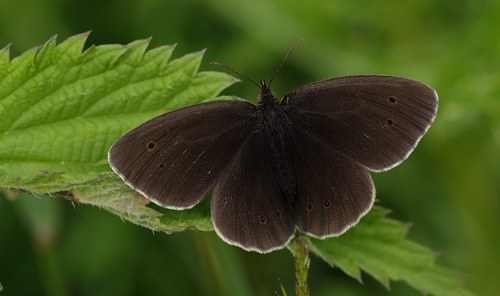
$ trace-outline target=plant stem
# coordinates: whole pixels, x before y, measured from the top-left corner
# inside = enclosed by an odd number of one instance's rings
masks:
[[[304,241],[301,233],[296,242],[297,246],[295,254],[295,275],[297,280],[296,285],[296,296],[311,296],[308,288],[307,279],[309,266],[310,262],[309,255],[309,246],[308,241]]]

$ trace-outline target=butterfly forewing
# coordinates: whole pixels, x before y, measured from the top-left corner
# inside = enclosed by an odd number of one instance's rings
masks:
[[[139,126],[122,137],[112,146],[109,152],[109,162],[114,171],[122,177],[126,183],[143,194],[149,199],[164,207],[177,209],[190,208],[200,201],[214,184],[221,173],[233,158],[248,136],[246,128],[256,106],[248,102],[232,100],[212,102],[194,105],[169,112],[152,119]]]
[[[220,237],[230,244],[237,245],[247,250],[252,250],[265,253],[286,246],[291,239],[295,231],[295,223],[291,209],[284,195],[279,187],[277,177],[271,165],[272,161],[272,153],[270,139],[263,133],[256,130],[250,134],[231,164],[222,174],[213,191],[212,198],[212,217],[215,229]]]
[[[438,105],[437,94],[433,89],[422,83],[409,79],[393,76],[371,75],[341,77],[315,82],[296,89],[284,97],[282,104],[288,109],[294,123],[299,125],[320,140],[351,159],[374,171],[387,170],[397,165],[405,159],[415,147],[434,119]]]

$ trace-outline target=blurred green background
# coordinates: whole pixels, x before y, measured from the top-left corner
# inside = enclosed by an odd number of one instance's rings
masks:
[[[355,74],[387,74],[409,77],[423,82],[438,90],[441,104],[435,122],[412,156],[400,166],[388,172],[372,175],[377,188],[378,204],[392,210],[390,217],[413,224],[408,237],[439,252],[437,263],[466,274],[466,285],[478,295],[498,295],[500,288],[500,156],[500,1],[428,0],[390,1],[344,0],[338,1],[316,0],[301,1],[279,0],[195,0],[173,1],[149,0],[65,0],[1,0],[0,5],[0,48],[9,44],[12,58],[58,34],[59,42],[75,34],[92,30],[88,44],[127,43],[152,36],[152,46],[179,43],[173,57],[208,48],[200,71],[225,71],[208,63],[216,61],[226,64],[255,80],[270,78],[288,50],[298,39],[306,39],[290,57],[272,85],[278,96],[306,83],[331,77]],[[4,287],[0,295],[275,295],[280,278],[292,296],[294,288],[293,261],[290,251],[284,250],[265,255],[250,253],[223,243],[215,234],[190,231],[171,235],[155,233],[127,222],[99,208],[70,202],[62,198],[22,194],[16,198],[0,194],[0,281]],[[392,282],[390,291],[364,273],[362,285],[313,256],[309,279],[311,295],[422,295],[401,282]],[[259,91],[252,83],[242,82],[223,92],[255,100]]]

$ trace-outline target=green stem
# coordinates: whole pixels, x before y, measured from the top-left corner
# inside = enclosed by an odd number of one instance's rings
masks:
[[[309,255],[309,245],[307,241],[302,239],[302,233],[296,240],[297,247],[295,254],[295,274],[297,282],[296,283],[296,296],[311,296],[308,288],[307,279],[309,266],[310,262]]]

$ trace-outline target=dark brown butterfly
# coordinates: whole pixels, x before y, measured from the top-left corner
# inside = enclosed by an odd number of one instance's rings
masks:
[[[122,136],[110,149],[108,157],[111,167],[127,184],[160,206],[178,210],[191,208],[202,200],[209,191],[213,188],[211,206],[213,224],[218,235],[226,242],[244,249],[265,253],[286,246],[294,235],[296,229],[318,238],[338,236],[355,224],[373,205],[375,194],[374,185],[368,171],[384,171],[400,164],[414,149],[433,121],[438,107],[437,93],[425,84],[401,77],[377,75],[356,75],[329,79],[311,83],[292,91],[279,100],[262,80],[258,105],[242,100],[217,101],[193,105],[165,113],[148,121]]]

